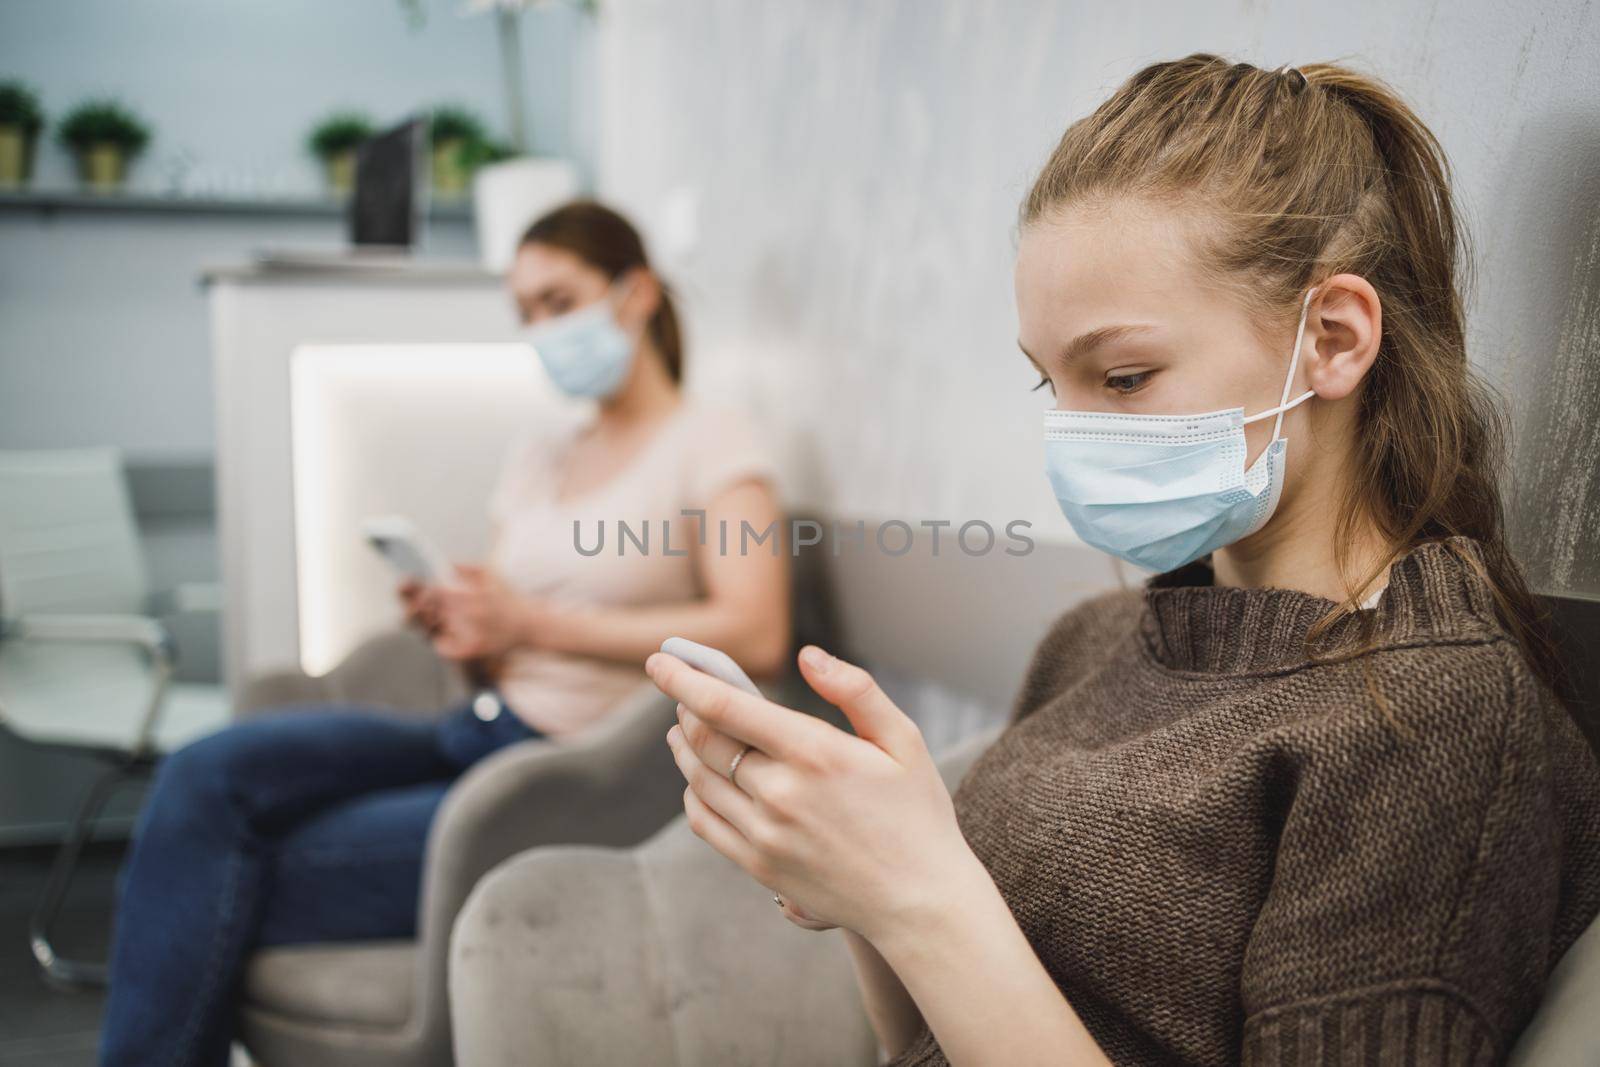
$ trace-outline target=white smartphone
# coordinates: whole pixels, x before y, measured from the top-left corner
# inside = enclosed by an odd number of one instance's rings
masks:
[[[446,580],[450,574],[447,562],[425,539],[410,521],[401,516],[379,516],[366,519],[362,525],[362,532],[371,547],[386,559],[402,576],[424,583],[431,583]]]
[[[673,655],[695,668],[758,697],[764,696],[759,689],[739,665],[729,656],[720,650],[680,637],[672,637],[664,641],[660,648],[661,652]]]

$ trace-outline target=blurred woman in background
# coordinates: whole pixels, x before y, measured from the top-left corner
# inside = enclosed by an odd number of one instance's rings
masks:
[[[683,344],[675,308],[633,227],[616,212],[588,201],[553,210],[527,230],[508,280],[530,340],[557,387],[597,402],[591,414],[530,427],[510,451],[490,504],[493,549],[484,565],[460,565],[450,581],[400,590],[408,620],[425,627],[440,655],[470,665],[487,690],[431,722],[350,706],[302,709],[243,721],[175,752],[160,765],[123,873],[101,1050],[105,1065],[220,1065],[228,1062],[236,988],[251,950],[265,945],[411,936],[415,931],[424,847],[431,820],[452,783],[472,764],[507,745],[544,736],[559,741],[592,725],[644,679],[638,664],[668,636],[679,635],[726,649],[756,673],[776,673],[789,652],[788,587],[784,559],[772,552],[722,553],[701,527],[764,530],[781,519],[772,466],[744,418],[682,397]],[[649,550],[579,552],[620,520],[648,523],[656,537]]]

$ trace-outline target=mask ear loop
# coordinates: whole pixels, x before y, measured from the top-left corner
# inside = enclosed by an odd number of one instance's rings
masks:
[[[625,273],[632,275],[626,281],[620,276],[612,281],[604,298],[610,307],[612,322],[617,322],[616,313],[621,307],[637,289],[640,283],[640,278],[634,271],[640,268],[629,268]],[[634,343],[638,343],[639,337],[633,337]],[[648,323],[643,330],[648,333]]]
[[[1317,287],[1311,287],[1304,297],[1290,364],[1281,395],[1279,405],[1243,419],[1243,425],[1277,414],[1271,439],[1275,441],[1279,438],[1284,414],[1316,394],[1314,390],[1308,390],[1290,403],[1289,398],[1298,364],[1311,299],[1317,291]]]
[[[614,310],[627,300],[639,285],[639,276],[633,272],[635,268],[629,268],[625,273],[628,277],[619,276],[610,282],[605,297]]]

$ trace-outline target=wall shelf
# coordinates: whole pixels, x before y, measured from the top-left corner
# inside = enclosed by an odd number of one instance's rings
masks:
[[[290,197],[244,197],[171,195],[145,191],[98,193],[73,188],[0,191],[0,212],[30,212],[46,216],[64,213],[100,213],[253,216],[262,217],[342,217],[347,209],[343,198],[312,196]],[[428,213],[429,221],[468,221],[472,218],[470,197],[432,201]]]

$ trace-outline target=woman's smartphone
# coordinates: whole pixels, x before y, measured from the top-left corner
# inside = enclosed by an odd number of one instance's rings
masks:
[[[680,637],[671,637],[662,643],[660,651],[677,657],[694,668],[758,697],[764,696],[755,684],[732,658],[720,650]]]
[[[366,519],[362,525],[362,531],[370,546],[387,560],[402,577],[427,584],[449,579],[449,570],[442,556],[433,549],[410,522],[402,516],[383,516]]]

